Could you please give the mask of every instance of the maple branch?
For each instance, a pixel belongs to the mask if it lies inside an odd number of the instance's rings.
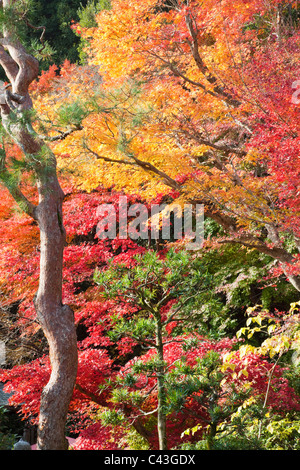
[[[156,53],[152,51],[148,51],[148,53],[154,57],[155,57],[160,60],[166,65],[168,66],[175,76],[180,77],[185,81],[193,85],[202,89],[205,93],[209,94],[214,97],[220,99],[220,96],[216,93],[214,91],[210,90],[204,85],[200,82],[197,82],[189,78],[185,75],[171,62],[162,57]]]
[[[232,153],[236,154],[240,156],[246,156],[247,152],[244,150],[239,148],[239,147],[227,144],[218,144],[211,141],[205,138],[202,133],[193,129],[193,133],[189,133],[187,130],[183,130],[177,131],[179,133],[184,134],[183,135],[192,139],[195,140],[202,145],[205,145],[210,147],[218,151],[228,153]]]
[[[132,158],[136,158],[134,162],[129,160],[120,159],[116,159],[102,155],[100,155],[89,147],[85,142],[84,147],[93,155],[98,159],[111,163],[124,164],[133,166],[138,165],[146,171],[151,171],[153,172],[162,178],[164,183],[168,186],[179,191],[183,188],[174,180],[165,173],[159,170],[151,164],[147,162],[144,162],[131,155]],[[205,204],[205,212],[206,216],[211,218],[214,220],[226,230],[235,231],[236,229],[236,223],[234,218],[226,215],[215,208],[217,207],[205,198],[205,200],[194,200],[191,202]]]
[[[179,184],[172,178],[164,172],[160,170],[152,164],[148,162],[143,161],[139,159],[132,154],[130,154],[130,157],[133,158],[136,164],[145,170],[153,173],[162,178],[164,183],[168,185],[174,189],[179,190],[182,186]]]
[[[205,215],[213,220],[222,227],[225,231],[234,232],[237,230],[237,226],[235,218],[231,216],[229,216],[219,211],[210,203],[207,204],[205,200]]]
[[[187,41],[193,56],[195,62],[198,68],[204,76],[209,83],[213,86],[213,89],[216,94],[221,96],[224,101],[231,106],[238,107],[241,103],[233,97],[230,93],[226,92],[224,88],[217,83],[218,81],[216,77],[212,75],[208,68],[204,63],[201,57],[199,52],[198,33],[195,29],[194,24],[196,24],[192,17],[190,13],[185,16],[186,24],[192,38],[192,42],[188,40]]]
[[[283,263],[291,263],[295,260],[292,254],[291,254],[283,248],[274,246],[275,247],[271,247],[257,238],[253,236],[249,235],[241,236],[223,239],[218,241],[218,243],[223,244],[229,243],[236,244],[240,244],[247,247],[251,248],[256,249],[260,252],[272,257],[273,258],[278,260]]]
[[[218,84],[217,78],[213,75],[211,73],[208,68],[204,63],[200,55],[197,34],[193,26],[190,14],[186,15],[186,23],[192,38],[192,42],[186,39],[186,41],[190,48],[192,55],[197,66],[209,84],[213,86],[213,90],[208,89],[203,83],[193,80],[188,77],[175,66],[176,65],[153,51],[147,51],[149,54],[163,62],[173,72],[175,76],[181,77],[185,81],[195,86],[200,88],[205,92],[216,98],[221,99],[229,105],[235,108],[240,106],[241,102],[233,97],[230,93],[226,92],[224,88]]]
[[[129,153],[126,155],[134,161],[122,159],[116,159],[98,154],[98,153],[91,149],[84,143],[84,147],[92,154],[97,158],[107,162],[114,163],[129,165],[134,166],[138,166],[148,172],[151,172],[162,178],[163,183],[173,188],[173,189],[180,190],[181,186],[179,183],[164,172],[156,167],[152,164],[148,162],[141,160],[131,153]]]

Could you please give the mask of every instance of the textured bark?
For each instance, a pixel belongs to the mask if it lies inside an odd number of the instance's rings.
[[[62,222],[62,208],[63,194],[55,174],[47,177],[45,181],[38,181],[39,199],[39,204],[36,211],[40,232],[41,247],[39,288],[34,302],[40,324],[49,343],[51,367],[52,371],[50,379],[42,394],[39,422],[38,439],[38,449],[45,450],[67,449],[67,441],[65,437],[65,425],[69,403],[73,392],[77,371],[77,342],[73,312],[68,306],[62,304],[62,269],[63,253],[65,242],[65,232]]]
[[[38,431],[38,450],[63,450],[67,448],[67,441],[65,437],[65,424],[70,401],[74,388],[77,372],[77,340],[73,312],[68,306],[62,304],[63,254],[66,238],[63,222],[62,207],[64,196],[57,177],[55,156],[45,144],[34,132],[30,124],[23,119],[24,111],[31,108],[32,104],[28,91],[29,84],[37,77],[39,69],[37,60],[25,51],[23,46],[9,30],[3,27],[0,49],[0,63],[6,74],[11,86],[3,91],[0,107],[2,123],[7,132],[24,153],[26,159],[34,165],[39,201],[37,206],[29,202],[19,187],[8,187],[12,195],[23,210],[37,221],[40,229],[40,275],[38,291],[34,302],[38,320],[49,344],[51,371],[50,380],[42,392]],[[14,3],[12,0],[3,0],[3,8],[12,7]],[[6,171],[5,162],[2,162],[2,174]]]

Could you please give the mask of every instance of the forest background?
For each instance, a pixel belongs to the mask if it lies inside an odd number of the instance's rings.
[[[61,2],[56,0],[21,2],[18,29],[24,45],[39,59],[39,78],[29,85],[35,111],[28,116],[34,128],[50,146],[57,158],[60,183],[65,194],[63,208],[67,239],[64,255],[63,301],[73,308],[76,326],[79,361],[77,377],[66,425],[66,434],[75,438],[74,449],[237,449],[300,450],[299,391],[299,293],[300,289],[299,174],[299,17],[300,5],[294,1],[143,1]],[[1,298],[0,336],[6,347],[6,359],[0,377],[11,396],[10,402],[24,420],[13,427],[7,421],[4,409],[0,424],[0,444],[9,449],[25,425],[37,425],[41,393],[50,376],[48,345],[35,314],[34,301],[39,279],[39,235],[37,223],[16,204],[11,190],[19,186],[30,201],[36,200],[33,170],[18,147],[2,128],[1,140],[9,170],[1,168],[0,230]],[[101,204],[113,204],[119,217],[119,197],[126,195],[130,204],[205,204],[205,244],[197,253],[187,252],[183,241],[128,239],[101,240],[96,236]],[[45,26],[45,31],[32,26]]]

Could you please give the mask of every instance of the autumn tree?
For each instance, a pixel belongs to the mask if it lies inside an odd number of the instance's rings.
[[[55,157],[47,145],[33,130],[31,125],[32,103],[29,93],[30,84],[37,78],[39,70],[38,60],[28,53],[18,38],[18,24],[22,19],[22,8],[23,2],[4,0],[2,7],[2,34],[0,50],[0,62],[7,76],[8,84],[1,88],[1,121],[6,133],[1,146],[1,180],[21,209],[38,224],[40,231],[40,273],[38,290],[34,300],[37,318],[50,345],[51,377],[43,391],[40,408],[38,446],[40,450],[66,449],[67,443],[65,436],[65,422],[69,404],[75,382],[77,370],[77,342],[72,309],[62,303],[62,271],[63,253],[66,240],[66,234],[63,222],[62,206],[64,195],[57,178]],[[9,138],[23,151],[20,163],[24,170],[34,175],[38,194],[38,203],[28,199],[22,190],[22,172],[16,174],[13,159],[8,158],[6,152]]]
[[[9,239],[0,261],[12,276],[1,280],[11,298],[22,302],[19,311],[32,320],[34,299],[39,321],[49,341],[52,376],[48,355],[38,350],[34,361],[1,373],[1,379],[15,392],[12,400],[26,416],[41,414],[39,448],[64,448],[63,431],[55,444],[48,441],[50,426],[62,430],[68,402],[76,375],[76,342],[72,315],[66,303],[74,308],[77,327],[87,333],[80,342],[79,369],[70,407],[82,416],[94,406],[111,408],[111,389],[101,389],[106,380],[133,351],[129,340],[114,342],[108,337],[116,314],[125,328],[133,310],[103,301],[101,289],[96,290],[91,278],[94,269],[103,267],[111,257],[132,262],[132,254],[143,253],[146,247],[115,239],[110,246],[94,242],[95,208],[102,201],[95,189],[102,183],[105,188],[126,191],[148,200],[203,203],[209,224],[212,220],[219,227],[214,232],[215,240],[207,240],[199,256],[213,276],[214,301],[206,303],[202,292],[198,298],[199,320],[196,326],[220,340],[232,327],[236,309],[244,322],[245,303],[261,296],[266,304],[268,293],[280,303],[280,292],[284,292],[282,272],[299,292],[299,155],[297,88],[293,87],[298,69],[299,49],[299,10],[297,2],[224,1],[114,0],[112,8],[99,12],[94,22],[94,12],[110,2],[91,2],[80,18],[91,12],[91,23],[72,25],[85,43],[89,61],[79,66],[65,62],[59,69],[54,65],[37,80],[38,62],[24,48],[15,33],[24,19],[19,2],[4,2],[3,33],[0,60],[10,83],[2,87],[1,104],[3,125],[6,130],[2,147],[1,179],[27,216],[22,222],[12,218],[0,229]],[[256,396],[265,397],[269,371],[273,371],[273,364],[251,353],[242,355],[242,351],[234,356],[226,372],[229,381],[236,371],[243,383],[253,385]],[[168,424],[177,446],[187,416],[203,421],[203,405],[210,393],[209,386],[201,404],[196,391],[181,414],[174,412]],[[64,251],[65,281],[61,295],[62,255],[66,237],[62,217],[63,193],[57,179],[56,161],[72,178],[72,184],[86,191],[65,200],[69,246]],[[283,371],[277,364],[271,403],[275,404],[280,390],[279,405],[298,409],[297,399],[290,400],[286,381],[281,381]],[[190,363],[210,350],[222,350],[223,360],[231,346],[227,341],[207,342],[201,337],[196,348],[187,352]],[[97,449],[106,446],[111,431],[96,423],[81,440],[82,449],[92,435]],[[169,365],[183,357],[184,351],[173,343],[166,344],[163,353]],[[280,291],[275,292],[265,279],[251,292],[250,283],[268,275],[272,284],[280,276]],[[152,381],[146,391],[151,414],[156,405],[156,384]],[[62,385],[67,396],[62,412],[52,398]],[[14,228],[24,230],[19,250],[13,250]],[[37,194],[29,190],[27,176],[36,178]],[[282,327],[293,329],[298,317],[293,316]],[[153,350],[142,357],[142,366],[146,367]],[[50,422],[46,415],[52,408],[57,423]],[[128,361],[119,374],[134,366]],[[111,200],[117,204],[118,194],[110,193]],[[67,342],[62,330],[72,333]],[[278,334],[278,351],[284,337]],[[67,354],[66,362],[55,362]],[[42,235],[38,246],[38,227]],[[33,114],[31,99],[38,114]],[[125,398],[120,407],[128,407]],[[7,207],[1,207],[5,218]],[[243,372],[247,364],[248,378]],[[262,294],[257,291],[268,285]],[[140,420],[134,424],[142,429]]]
[[[180,200],[200,202],[205,205],[206,215],[222,226],[225,232],[220,242],[243,245],[272,257],[295,288],[299,292],[299,241],[298,224],[299,198],[296,187],[300,168],[297,161],[298,138],[297,106],[291,104],[297,68],[295,45],[298,41],[298,5],[294,2],[226,2],[171,1],[121,2],[115,0],[111,10],[100,12],[97,16],[98,26],[87,29],[78,26],[78,32],[91,43],[87,50],[93,64],[99,67],[107,94],[99,100],[103,105],[86,117],[81,134],[73,135],[54,151],[64,151],[68,142],[73,145],[71,160],[83,154],[91,161],[91,170],[83,169],[84,179],[90,182],[92,178],[109,182],[113,179],[108,168],[117,169],[121,178],[114,178],[114,183],[145,191],[163,191],[167,186],[177,191]],[[128,90],[136,89],[137,83],[140,88],[139,96]],[[147,23],[147,36],[143,33]]]
[[[99,205],[112,204],[118,217],[120,194],[100,188],[89,193],[75,190],[68,180],[62,178],[61,183],[66,195],[64,202],[64,222],[67,232],[67,245],[64,251],[63,303],[68,303],[74,311],[79,351],[77,378],[69,409],[67,429],[72,437],[76,437],[75,450],[111,450],[123,448],[159,448],[156,429],[157,387],[155,372],[149,370],[156,362],[156,348],[150,348],[150,335],[154,337],[155,319],[136,309],[134,299],[105,298],[104,287],[126,290],[126,276],[116,276],[116,285],[108,282],[98,285],[94,278],[95,269],[113,277],[114,272],[127,273],[131,282],[129,266],[134,274],[138,271],[137,259],[147,258],[148,241],[126,239],[100,240],[97,236]],[[251,411],[245,402],[247,433],[251,434],[251,413],[261,409],[260,405],[265,399],[268,382],[268,373],[272,372],[272,382],[266,406],[270,416],[263,421],[261,443],[262,447],[269,432],[266,428],[269,424],[280,425],[275,417],[276,409],[284,418],[282,425],[295,415],[289,424],[291,431],[297,426],[297,399],[288,386],[286,375],[292,376],[293,372],[290,366],[284,370],[279,362],[273,372],[274,360],[266,361],[265,353],[254,355],[255,350],[242,347],[240,356],[237,350],[239,344],[234,337],[237,326],[245,323],[245,311],[242,306],[257,300],[269,307],[268,297],[277,308],[290,300],[287,283],[276,280],[277,286],[271,287],[267,279],[254,293],[249,287],[261,273],[253,268],[251,253],[243,253],[226,245],[218,258],[212,249],[196,260],[201,280],[208,274],[206,289],[193,290],[195,277],[190,275],[190,265],[183,262],[192,255],[177,248],[178,270],[171,270],[169,280],[179,277],[179,296],[161,309],[163,324],[167,398],[167,426],[168,444],[170,448],[186,445],[206,445],[210,423],[217,428],[217,434],[213,438],[214,446],[247,445],[230,439],[231,431],[244,416],[237,416],[232,424],[228,421],[231,413],[243,403],[243,392],[251,393],[255,398]],[[0,310],[1,326],[7,317],[19,329],[21,343],[19,349],[8,348],[8,364],[0,373],[6,391],[12,393],[10,402],[27,422],[37,424],[42,391],[51,374],[48,347],[36,318],[33,301],[39,280],[39,228],[28,215],[14,211],[13,200],[4,189],[0,205],[2,217],[0,250],[2,302],[6,304],[5,318]],[[288,321],[278,312],[277,337],[272,337],[269,344],[272,351],[279,351],[290,336],[292,348],[296,346],[297,315],[290,314]],[[248,341],[252,344],[259,344],[260,335],[274,325],[271,310],[266,319],[252,317],[253,335]],[[104,419],[110,420],[118,409],[126,416],[123,423],[113,427],[99,419],[99,413],[104,411]],[[216,369],[212,374],[210,362],[202,363],[207,353],[218,354],[221,360],[216,361]],[[160,261],[157,270],[161,269],[168,250],[166,245],[161,253],[148,252],[148,259],[158,256]],[[176,314],[178,322],[168,321],[176,311],[176,306],[183,308]],[[179,272],[189,270],[188,276],[181,278]],[[138,200],[128,196],[128,202],[134,204]],[[250,329],[245,328],[242,338],[246,337]],[[181,305],[188,296],[192,296],[187,304]],[[258,298],[260,287],[267,285]],[[135,286],[142,282],[139,274]],[[297,374],[292,382],[297,385]],[[262,315],[255,309],[253,315]],[[188,428],[190,432],[180,436]],[[240,394],[234,392],[234,385]]]

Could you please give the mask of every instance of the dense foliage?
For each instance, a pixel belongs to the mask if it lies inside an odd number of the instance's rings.
[[[46,39],[58,52],[54,60],[43,57],[40,78],[30,86],[36,112],[28,116],[35,131],[43,137],[57,156],[61,184],[65,194],[63,215],[68,238],[64,253],[63,302],[73,307],[77,332],[79,368],[68,417],[68,433],[76,438],[74,449],[187,449],[300,450],[299,315],[300,270],[299,193],[299,134],[297,78],[299,55],[299,3],[291,1],[245,1],[115,0],[87,2],[35,1],[27,19],[35,24],[46,22]],[[8,392],[13,392],[10,402],[29,423],[37,423],[42,390],[50,376],[48,346],[37,320],[33,302],[39,279],[39,241],[37,224],[17,206],[8,190],[1,187],[0,210],[0,339],[6,342],[7,362],[0,375]],[[188,251],[183,240],[152,239],[115,237],[103,239],[99,235],[99,208],[105,204],[114,208],[118,228],[120,223],[120,197],[126,196],[128,207],[141,202],[148,209],[153,204],[205,204],[204,243],[201,249]],[[19,185],[30,201],[36,198],[32,169],[21,152],[4,136],[10,174],[1,169],[1,179]]]

